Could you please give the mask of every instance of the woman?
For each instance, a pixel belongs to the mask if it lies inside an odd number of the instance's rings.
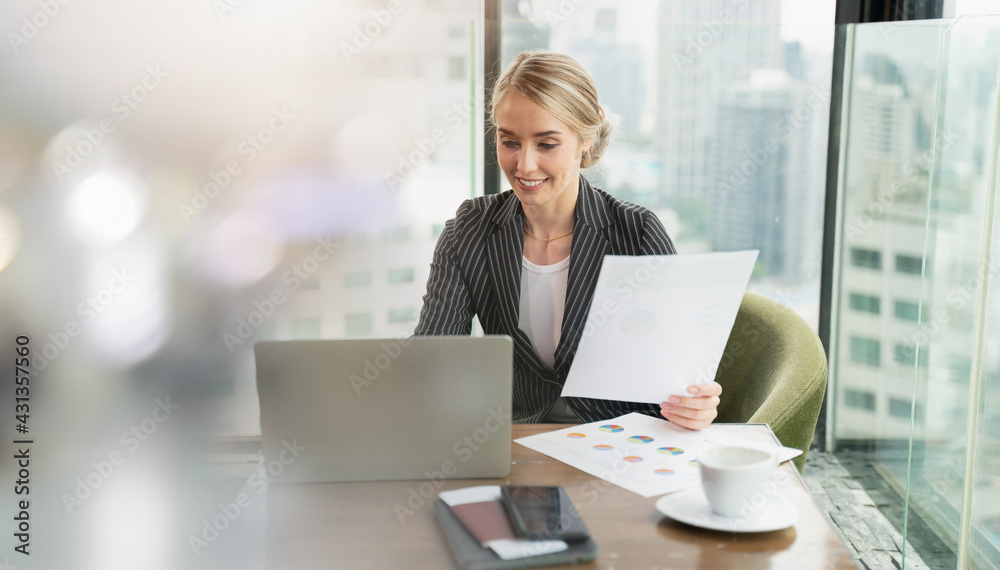
[[[580,168],[596,166],[607,146],[612,128],[598,102],[593,80],[576,59],[542,50],[519,54],[499,78],[492,94],[490,116],[497,135],[498,162],[513,190],[463,202],[454,219],[448,221],[437,243],[416,335],[469,335],[473,317],[477,315],[486,334],[507,334],[514,339],[513,421],[518,422],[592,422],[635,411],[663,417],[688,429],[701,429],[714,421],[722,387],[717,383],[689,386],[687,396],[676,395],[660,405],[559,396],[580,340],[604,255],[648,255],[676,253],[657,216],[645,208],[618,200],[591,185],[580,175]]]

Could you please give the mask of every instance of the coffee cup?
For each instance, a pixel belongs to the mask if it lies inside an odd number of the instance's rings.
[[[713,511],[720,515],[731,517],[746,517],[745,505],[751,501],[754,494],[764,488],[778,464],[778,457],[773,453],[756,448],[724,445],[714,445],[703,449],[698,454],[703,490]]]

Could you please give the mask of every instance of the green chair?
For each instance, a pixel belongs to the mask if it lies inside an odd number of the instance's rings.
[[[716,381],[724,387],[716,421],[727,423],[768,423],[783,445],[804,450],[792,463],[802,472],[822,404],[827,380],[827,361],[824,349],[816,334],[799,315],[779,302],[747,291],[744,297],[717,372]]]

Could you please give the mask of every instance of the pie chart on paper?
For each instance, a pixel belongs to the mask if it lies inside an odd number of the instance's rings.
[[[631,443],[641,443],[643,444],[652,442],[654,438],[647,436],[641,435],[637,435],[628,438],[627,441]]]

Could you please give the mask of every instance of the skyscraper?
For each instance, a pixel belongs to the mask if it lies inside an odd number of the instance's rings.
[[[660,3],[657,111],[657,139],[662,160],[661,185],[663,196],[705,198],[714,188],[713,148],[719,104],[732,84],[747,80],[754,69],[783,69],[784,52],[779,33],[780,0],[743,3],[720,0],[682,0]]]
[[[747,81],[734,84],[719,100],[711,166],[716,183],[705,196],[711,204],[711,237],[713,250],[759,249],[758,274],[776,277],[801,274],[810,255],[820,248],[819,235],[814,230],[819,221],[823,183],[821,156],[816,151],[816,137],[826,132],[826,108],[821,97],[780,70],[754,70]]]

